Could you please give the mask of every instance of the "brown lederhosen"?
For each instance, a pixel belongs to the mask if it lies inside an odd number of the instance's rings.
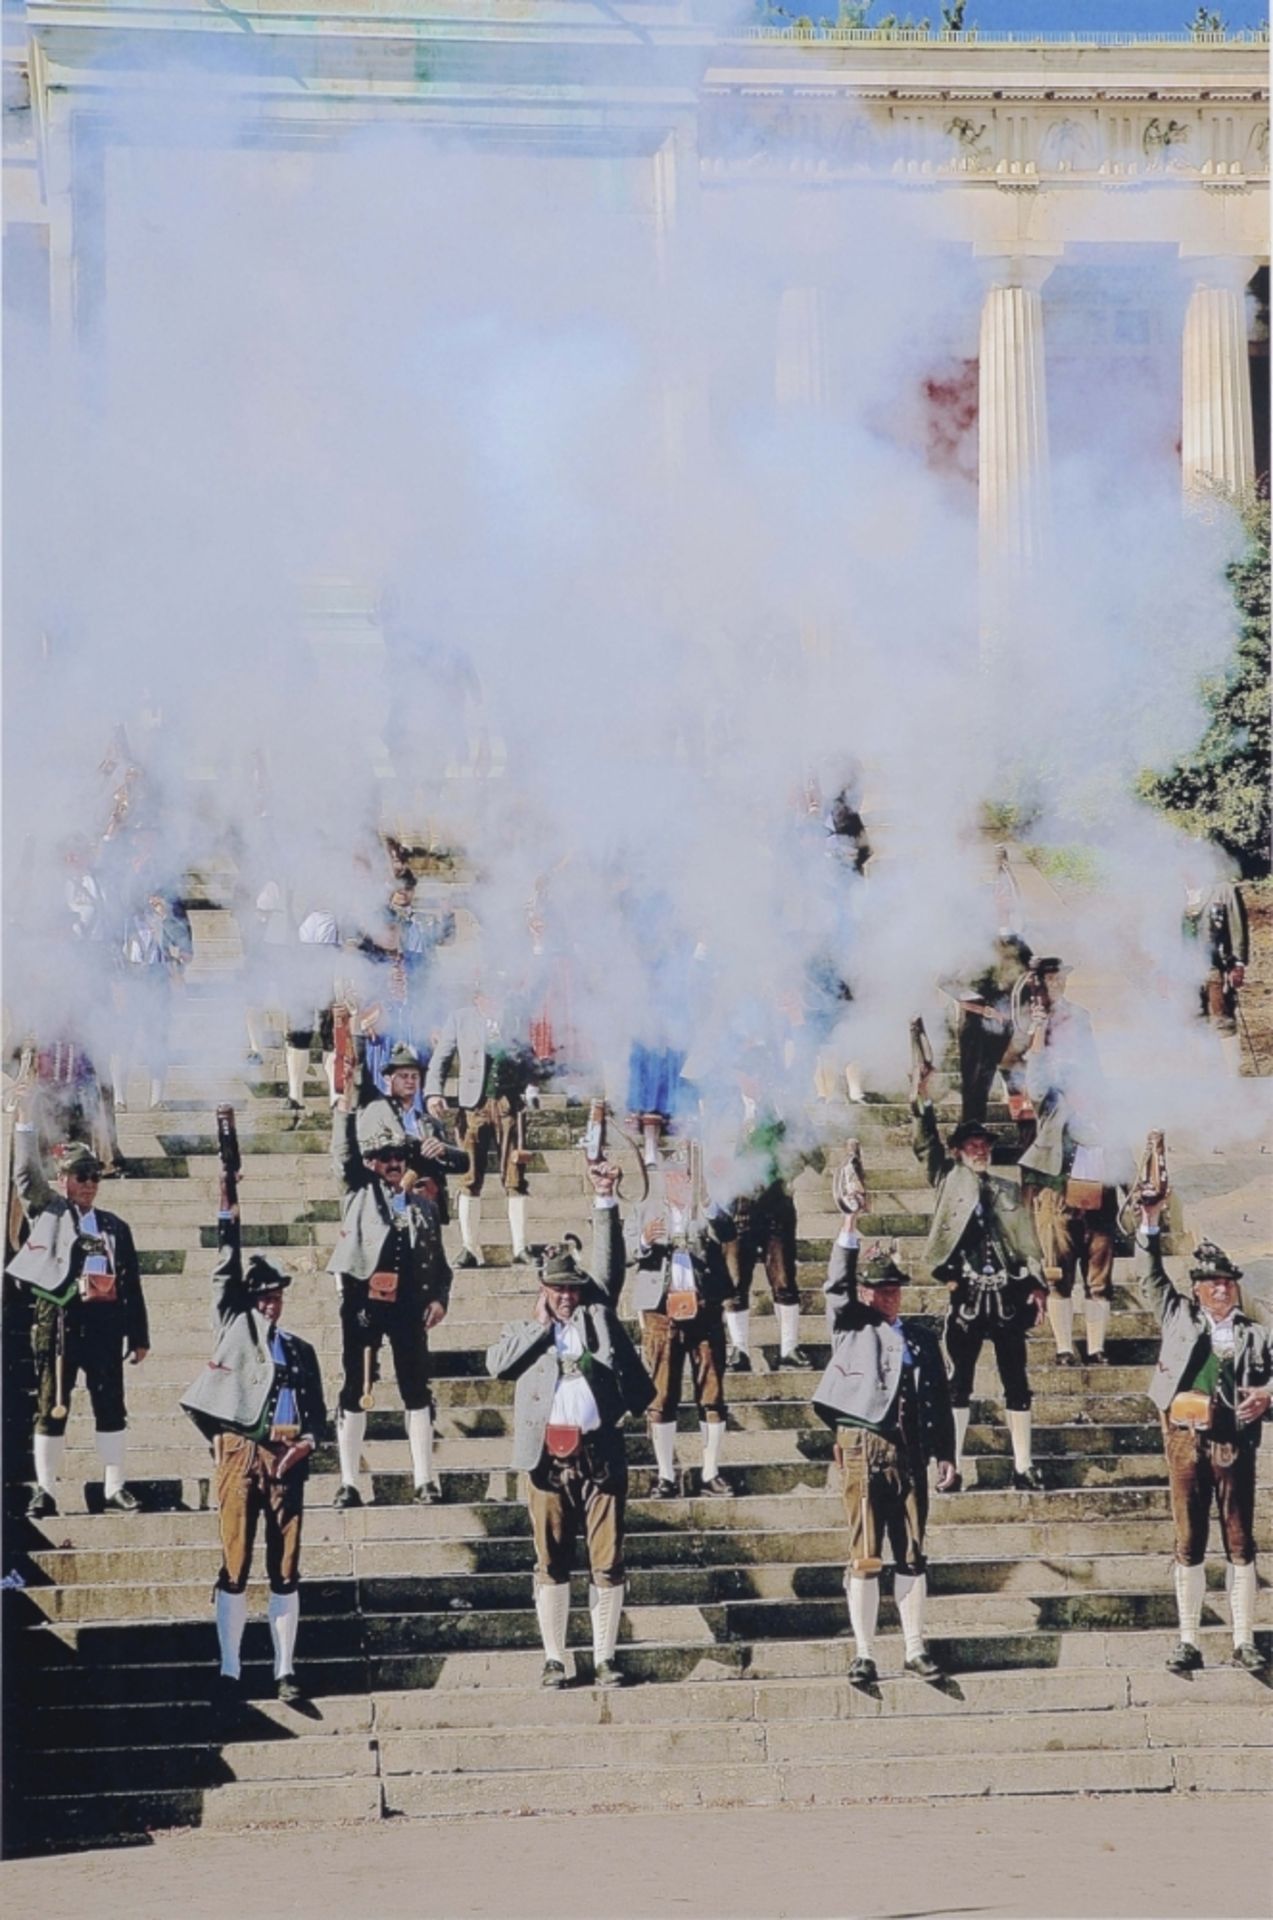
[[[849,1567],[852,1572],[866,1556],[881,1557],[885,1542],[898,1572],[918,1574],[925,1570],[924,1538],[928,1511],[928,1471],[922,1454],[870,1430],[841,1427],[838,1431],[836,1455],[841,1471],[841,1490],[849,1531]],[[862,1494],[866,1489],[870,1539],[865,1538]]]
[[[526,1493],[536,1553],[535,1585],[564,1584],[570,1579],[576,1540],[581,1527],[585,1536],[593,1584],[600,1588],[622,1585],[625,1575],[623,1552],[627,1468],[623,1437],[614,1429],[601,1429],[582,1437],[580,1452],[566,1461],[552,1457],[545,1448],[538,1465],[528,1473]]]
[[[1218,1032],[1228,1035],[1237,1034],[1236,1010],[1237,995],[1220,968],[1214,966],[1209,971],[1200,993],[1201,1010]]]
[[[258,1521],[264,1515],[267,1578],[272,1593],[294,1592],[299,1583],[301,1537],[306,1469],[302,1462],[280,1480],[267,1469],[267,1460],[278,1460],[287,1450],[289,1442],[254,1441],[240,1434],[221,1433],[215,1443],[215,1481],[223,1559],[217,1585],[227,1592],[243,1592],[248,1582]]]
[[[752,1281],[757,1259],[762,1259],[775,1305],[798,1305],[800,1299],[796,1275],[796,1212],[794,1200],[781,1181],[775,1181],[756,1196],[739,1201],[735,1206],[736,1236],[722,1244],[722,1255],[734,1291],[729,1305],[745,1310],[749,1307]]]
[[[1206,1555],[1213,1495],[1227,1559],[1235,1565],[1248,1565],[1255,1559],[1256,1547],[1253,1531],[1256,1477],[1257,1447],[1246,1437],[1231,1445],[1211,1439],[1211,1435],[1172,1425],[1169,1414],[1162,1416],[1177,1563],[1188,1566],[1201,1565]]]
[[[487,1158],[492,1144],[497,1145],[499,1170],[504,1190],[509,1195],[522,1195],[527,1191],[525,1165],[518,1150],[518,1118],[521,1108],[506,1096],[496,1096],[471,1109],[459,1108],[456,1120],[457,1145],[469,1154],[468,1170],[456,1176],[461,1190],[474,1196],[481,1194],[485,1178]]]
[[[721,1307],[703,1304],[693,1320],[674,1322],[664,1312],[642,1311],[642,1354],[646,1370],[655,1385],[655,1397],[646,1412],[651,1425],[675,1421],[681,1400],[685,1362],[689,1360],[695,1401],[702,1420],[723,1421],[725,1417],[725,1335]]]
[[[1050,1186],[1031,1186],[1029,1191],[1045,1269],[1060,1267],[1060,1279],[1047,1278],[1048,1288],[1062,1298],[1071,1298],[1081,1268],[1087,1297],[1108,1300],[1112,1293],[1115,1236],[1117,1221],[1117,1194],[1114,1188],[1104,1188],[1100,1208],[1089,1211],[1068,1206],[1063,1192]]]

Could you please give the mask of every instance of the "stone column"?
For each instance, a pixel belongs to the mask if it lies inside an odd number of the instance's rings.
[[[1048,437],[1041,288],[1054,262],[1031,259],[994,262],[981,314],[979,373],[979,518],[982,573],[1016,573],[1037,564],[1046,546],[1049,513]]]
[[[1236,258],[1188,263],[1195,279],[1184,324],[1182,400],[1182,483],[1186,498],[1219,490],[1236,495],[1254,486],[1255,469],[1245,290],[1254,268],[1251,262]]]
[[[826,403],[827,390],[823,305],[820,289],[813,285],[795,285],[785,289],[780,298],[777,322],[775,362],[775,399],[780,409],[817,408]]]

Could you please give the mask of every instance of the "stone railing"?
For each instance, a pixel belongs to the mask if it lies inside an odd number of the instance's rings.
[[[743,29],[742,36],[747,39],[810,42],[837,45],[883,45],[912,44],[979,47],[1014,46],[1120,47],[1235,46],[1269,45],[1269,25],[1231,31],[1184,31],[1176,33],[1082,32],[983,32],[975,27],[957,31],[919,27],[841,27],[828,21],[798,21],[786,26],[769,23],[754,24]]]

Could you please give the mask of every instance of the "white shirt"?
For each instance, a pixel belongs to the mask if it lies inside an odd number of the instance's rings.
[[[599,1409],[587,1380],[581,1372],[568,1377],[559,1376],[549,1417],[551,1424],[577,1427],[583,1432],[595,1431],[602,1425]],[[577,1361],[584,1352],[582,1335],[573,1323],[561,1324],[555,1322],[553,1326],[554,1342],[559,1361],[570,1359]]]
[[[1218,1320],[1204,1309],[1204,1313],[1207,1320],[1213,1352],[1222,1359],[1231,1356],[1234,1349],[1236,1333],[1235,1315],[1237,1309],[1232,1309],[1224,1319]]]

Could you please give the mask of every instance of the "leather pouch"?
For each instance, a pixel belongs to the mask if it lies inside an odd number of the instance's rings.
[[[1104,1188],[1100,1182],[1083,1179],[1068,1178],[1065,1187],[1065,1201],[1067,1206],[1078,1211],[1097,1211],[1101,1206]]]
[[[578,1426],[548,1423],[545,1435],[545,1444],[548,1452],[553,1458],[565,1460],[573,1458],[581,1450],[582,1432]]]
[[[1195,1431],[1209,1431],[1212,1421],[1211,1396],[1199,1391],[1187,1390],[1175,1394],[1171,1404],[1169,1418],[1174,1426],[1188,1428]]]
[[[91,1257],[85,1264],[80,1276],[79,1285],[81,1299],[88,1303],[115,1303],[119,1299],[116,1275],[100,1257]]]
[[[368,1285],[369,1300],[379,1304],[393,1304],[397,1302],[399,1278],[397,1272],[380,1270],[370,1276]]]
[[[699,1297],[696,1291],[691,1289],[673,1288],[667,1294],[666,1309],[669,1320],[681,1322],[694,1319],[699,1311]]]

